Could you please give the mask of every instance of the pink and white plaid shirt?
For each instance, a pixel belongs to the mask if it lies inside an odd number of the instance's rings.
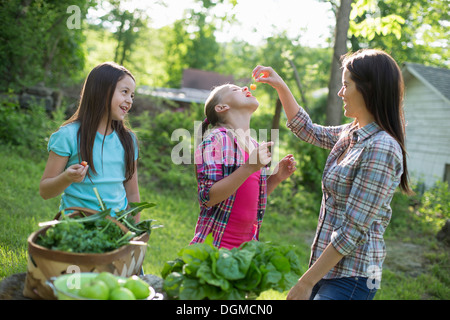
[[[219,247],[233,206],[236,195],[235,193],[225,200],[213,206],[209,207],[205,205],[209,200],[209,191],[214,183],[228,176],[245,163],[245,158],[238,145],[236,138],[224,126],[213,130],[200,144],[196,150],[195,156],[198,178],[198,198],[200,206],[200,212],[195,231],[191,244],[204,241],[209,232],[213,234],[214,241],[214,245]],[[257,227],[253,236],[253,240],[259,240],[259,233],[266,207],[267,199],[267,183],[266,168],[262,168],[260,180],[260,194],[258,203],[257,222]],[[258,146],[258,143],[252,139],[253,145]]]

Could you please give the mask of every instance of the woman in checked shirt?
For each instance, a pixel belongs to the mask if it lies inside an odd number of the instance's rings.
[[[405,128],[402,103],[404,86],[401,72],[396,62],[384,51],[365,49],[344,57],[342,63],[342,87],[338,93],[344,103],[344,116],[355,119],[352,123],[339,126],[329,127],[313,124],[305,110],[299,106],[285,83],[271,67],[257,66],[253,71],[256,81],[269,84],[276,89],[285,110],[288,120],[287,127],[301,139],[317,146],[331,150],[325,166],[322,181],[323,196],[315,238],[311,248],[311,255],[309,268],[290,291],[286,299],[312,299],[319,300],[340,299],[373,299],[381,280],[382,264],[386,254],[383,235],[391,217],[390,203],[395,189],[399,186],[405,193],[411,193],[408,181],[404,135]],[[263,71],[268,77],[258,77]]]

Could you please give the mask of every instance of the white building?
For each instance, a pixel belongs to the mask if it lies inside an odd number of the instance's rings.
[[[431,187],[437,180],[446,181],[450,184],[450,70],[411,63],[404,63],[403,73],[405,84],[405,113],[407,125],[406,130],[406,146],[408,154],[408,170],[412,179],[424,182],[427,188]]]

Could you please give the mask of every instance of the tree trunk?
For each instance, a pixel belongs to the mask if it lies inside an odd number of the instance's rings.
[[[291,59],[287,59],[293,70],[295,79],[299,90],[302,101],[302,106],[304,110],[308,113],[309,113],[308,105],[307,101],[301,82],[300,77],[298,73],[297,69],[294,63]]]
[[[120,52],[122,48],[121,48],[123,45],[123,39],[124,27],[125,22],[124,15],[123,15],[121,16],[120,17],[120,21],[121,23],[119,29],[116,33],[117,41],[117,46],[115,52],[114,62],[118,63]]]
[[[281,114],[282,106],[281,102],[279,98],[277,98],[276,105],[275,113],[273,118],[272,129],[279,129],[279,123]]]
[[[274,143],[278,143],[279,131],[279,125],[282,109],[282,105],[281,101],[278,97],[276,101],[276,106],[275,113],[273,119],[272,125],[272,129],[270,133],[268,141],[273,141]],[[277,148],[280,146],[272,146],[269,150],[273,153],[275,149],[273,148]],[[271,134],[275,132],[277,132],[275,137]],[[268,166],[270,167],[273,163],[269,163]]]
[[[348,37],[347,37],[349,26],[349,18],[352,7],[351,6],[353,0],[342,0],[336,16],[335,40],[331,66],[331,74],[328,89],[329,89],[327,102],[326,119],[326,125],[337,125],[341,124],[342,118],[342,99],[337,94],[341,87],[341,70],[340,57],[347,53],[347,43]]]

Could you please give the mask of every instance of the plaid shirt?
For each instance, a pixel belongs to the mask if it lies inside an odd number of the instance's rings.
[[[211,207],[207,207],[206,204],[209,200],[209,191],[214,183],[228,176],[232,173],[245,162],[245,158],[234,135],[224,127],[220,127],[215,129],[201,142],[196,151],[195,158],[195,162],[197,166],[198,184],[198,197],[200,205],[200,213],[195,230],[195,234],[191,244],[204,241],[207,235],[212,232],[215,246],[219,247],[233,206],[236,195],[235,193],[225,200]],[[262,223],[267,201],[267,184],[266,167],[261,170],[260,187],[260,195],[258,204],[257,221],[257,227],[253,236],[253,240],[259,240],[259,231]],[[253,145],[258,146],[257,142],[252,139]]]
[[[316,233],[311,249],[310,266],[317,260],[330,242],[338,252],[344,255],[343,259],[327,273],[324,279],[358,276],[381,280],[381,269],[386,253],[383,237],[384,232],[391,218],[391,212],[390,203],[403,171],[402,151],[397,141],[384,131],[374,122],[359,129],[355,124],[349,124],[333,127],[326,127],[313,124],[307,113],[301,109],[295,117],[287,125],[290,130],[301,139],[317,146],[331,150],[325,165],[322,181],[322,187],[323,195]],[[348,152],[338,165],[336,161],[348,147]]]

